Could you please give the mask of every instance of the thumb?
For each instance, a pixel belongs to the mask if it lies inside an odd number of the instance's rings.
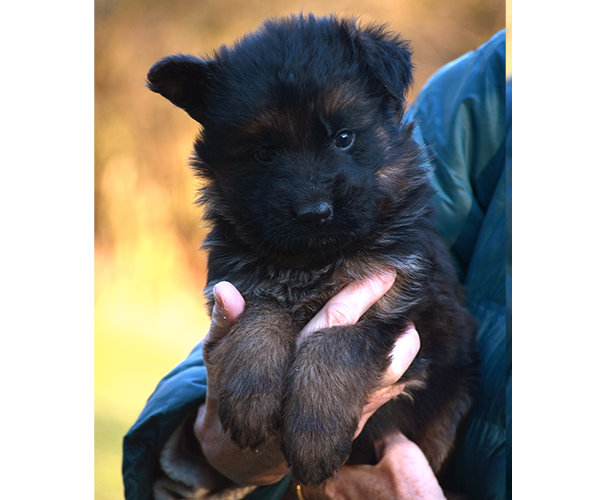
[[[325,305],[305,326],[301,331],[298,340],[302,341],[316,331],[329,327],[355,324],[365,312],[391,288],[396,278],[396,272],[392,269],[387,269],[366,279],[352,282],[330,299]]]
[[[213,295],[215,303],[212,311],[210,328],[205,338],[205,342],[216,343],[224,337],[229,331],[232,326],[242,313],[245,306],[245,302],[241,294],[231,283],[224,281],[216,284],[213,288]]]

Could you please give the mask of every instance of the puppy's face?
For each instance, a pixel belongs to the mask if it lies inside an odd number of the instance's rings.
[[[224,122],[207,125],[195,148],[202,162],[200,166],[213,181],[224,213],[242,238],[251,245],[285,254],[326,253],[346,246],[368,234],[376,218],[379,194],[373,173],[384,163],[383,152],[377,133],[380,119],[380,100],[369,96],[357,81],[335,82],[324,87],[296,78],[265,83],[272,87],[261,99],[252,99],[264,89],[244,89],[252,110],[242,117],[235,110]],[[226,96],[221,103],[222,108],[236,109]]]
[[[158,62],[151,70],[148,77],[150,87],[184,109],[204,126],[196,144],[196,170],[207,182],[204,199],[213,217],[226,220],[245,244],[262,251],[294,256],[334,254],[368,237],[376,224],[385,193],[381,186],[386,168],[397,163],[403,140],[400,124],[406,87],[410,82],[410,55],[404,43],[375,28],[367,30],[357,28],[354,23],[333,18],[317,19],[310,17],[266,23],[260,31],[243,39],[233,48],[221,48],[213,59],[201,60],[185,56],[174,56]]]

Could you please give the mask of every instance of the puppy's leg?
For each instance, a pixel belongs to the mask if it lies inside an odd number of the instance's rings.
[[[214,370],[215,385],[219,395],[218,412],[222,427],[230,433],[231,440],[242,448],[258,449],[279,428],[282,393],[285,374],[294,345],[294,328],[288,314],[274,304],[248,301],[244,312],[232,329],[210,352],[210,363]]]
[[[334,475],[345,462],[350,454],[354,434],[369,394],[377,385],[379,377],[389,364],[388,354],[396,337],[391,331],[385,332],[371,321],[366,324],[328,328],[313,334],[299,346],[289,371],[284,394],[282,426],[282,450],[291,468],[293,479],[303,484],[317,485]]]

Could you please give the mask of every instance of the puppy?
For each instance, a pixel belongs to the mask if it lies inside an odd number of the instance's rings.
[[[231,47],[222,47],[209,59],[176,54],[156,62],[148,74],[148,87],[181,108],[203,126],[195,145],[193,168],[203,183],[200,200],[212,229],[204,244],[209,251],[206,296],[213,307],[212,287],[223,279],[232,282],[246,299],[246,309],[224,341],[206,348],[219,390],[219,419],[233,441],[242,448],[257,449],[278,434],[295,482],[316,485],[333,476],[350,457],[353,462],[374,463],[373,441],[396,428],[421,447],[435,472],[439,472],[451,452],[459,426],[471,407],[476,380],[475,324],[461,302],[461,291],[448,250],[437,233],[428,177],[431,172],[422,151],[412,138],[412,126],[403,121],[406,91],[413,77],[409,44],[379,25],[361,26],[356,20],[308,15],[268,21]],[[322,329],[296,345],[299,331],[333,295],[350,283],[389,267],[398,273],[393,287],[355,325]],[[408,396],[393,399],[373,415],[354,445],[352,440],[364,406],[390,362],[390,351],[411,320],[421,336],[421,350],[403,378]]]

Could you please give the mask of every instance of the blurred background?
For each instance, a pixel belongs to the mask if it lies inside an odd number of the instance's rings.
[[[198,248],[204,236],[199,208],[193,204],[198,186],[187,165],[198,125],[183,112],[144,87],[146,72],[161,57],[177,52],[204,55],[257,27],[265,17],[305,12],[359,15],[366,21],[388,22],[390,28],[413,42],[416,84],[409,96],[410,103],[426,81],[439,67],[481,44],[506,26],[510,37],[512,7],[503,0],[167,0],[95,0],[95,499],[100,500],[123,500],[121,474],[121,442],[126,431],[132,425],[158,381],[191,351],[207,330],[209,321],[204,306],[205,258]],[[510,44],[506,64],[511,71]]]

